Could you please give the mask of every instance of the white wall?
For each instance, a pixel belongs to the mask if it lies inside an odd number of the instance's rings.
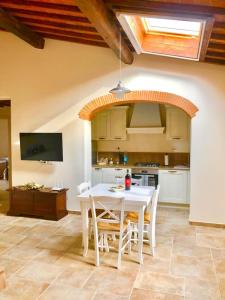
[[[13,183],[16,184],[32,180],[51,185],[55,183],[56,178],[61,178],[64,184],[70,188],[68,204],[68,209],[78,209],[75,197],[75,185],[89,175],[85,166],[91,166],[84,158],[90,151],[90,126],[85,122],[78,120],[79,109],[93,98],[107,93],[118,82],[118,60],[110,50],[95,47],[48,40],[44,50],[34,49],[10,34],[2,32],[0,38],[5,43],[1,43],[0,54],[1,71],[0,76],[0,98],[12,98]],[[224,154],[225,144],[225,67],[207,64],[172,59],[147,55],[136,57],[133,66],[125,66],[123,72],[123,82],[132,90],[157,90],[170,92],[186,97],[199,107],[199,111],[192,122],[191,161],[191,209],[190,220],[225,224],[225,158]],[[25,162],[20,160],[18,145],[19,132],[39,130],[63,131],[65,161],[59,166],[43,166],[34,162]]]

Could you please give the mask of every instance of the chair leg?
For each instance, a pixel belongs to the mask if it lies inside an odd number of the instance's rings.
[[[89,240],[93,239],[92,238],[92,221],[93,220],[89,219]]]
[[[131,245],[132,231],[129,225],[128,230],[129,230],[128,237],[129,240],[128,245],[128,253],[130,256],[131,252]]]
[[[94,231],[94,235],[95,251],[95,265],[98,266],[99,266],[100,262],[99,255],[99,245],[98,232],[96,228],[94,226],[93,231]]]
[[[151,224],[147,229],[149,242],[150,246],[150,251],[152,256],[154,256],[155,252],[154,249],[155,251],[155,243],[156,245],[155,241],[154,228],[152,228]]]
[[[109,252],[108,238],[108,236],[105,232],[104,237],[104,241],[105,251],[108,252]]]
[[[100,242],[99,240],[100,246],[100,251],[102,252],[104,248],[103,249],[104,241],[104,237],[102,233],[100,235]]]
[[[122,239],[122,235],[120,234],[119,244],[118,253],[118,257],[117,268],[120,269],[121,265],[122,250],[122,246],[123,242]]]

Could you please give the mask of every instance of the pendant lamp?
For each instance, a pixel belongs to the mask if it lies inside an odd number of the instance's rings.
[[[122,87],[121,76],[121,68],[122,70],[121,61],[121,31],[120,34],[120,54],[119,58],[120,64],[120,79],[116,87],[110,90],[109,92],[115,96],[116,98],[121,99],[123,98],[126,93],[130,93],[131,91],[127,88],[123,86]]]

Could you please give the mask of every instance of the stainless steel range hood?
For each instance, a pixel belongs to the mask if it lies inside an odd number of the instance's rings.
[[[130,134],[163,134],[165,129],[162,125],[161,117],[160,106],[159,104],[148,104],[142,103],[140,104],[134,104],[133,111],[131,118],[130,125],[127,129],[127,133]]]

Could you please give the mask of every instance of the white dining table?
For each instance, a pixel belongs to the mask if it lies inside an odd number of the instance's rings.
[[[148,186],[131,186],[131,189],[127,191],[126,190],[115,192],[110,191],[110,187],[114,184],[99,184],[94,186],[88,190],[78,196],[80,202],[82,217],[82,225],[83,245],[84,249],[83,251],[83,255],[86,256],[88,252],[88,245],[89,239],[88,235],[89,229],[88,212],[91,207],[89,197],[89,195],[96,196],[102,196],[107,197],[107,196],[120,198],[123,197],[125,201],[125,211],[134,211],[138,213],[138,261],[143,265],[143,256],[142,252],[143,248],[143,240],[144,218],[144,212],[146,207],[150,204],[155,188]]]

